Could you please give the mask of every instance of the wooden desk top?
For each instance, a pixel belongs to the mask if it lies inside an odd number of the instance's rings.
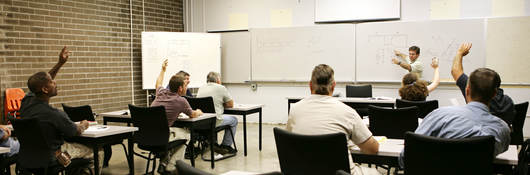
[[[131,132],[138,131],[137,127],[118,126],[110,125],[95,125],[91,126],[80,135],[82,137],[88,137],[95,138],[125,133]]]
[[[10,147],[0,147],[0,155],[2,153],[6,153],[10,152]]]
[[[240,111],[244,111],[251,110],[263,107],[265,105],[263,104],[233,104],[235,105],[231,108],[225,108],[225,110],[231,110]]]

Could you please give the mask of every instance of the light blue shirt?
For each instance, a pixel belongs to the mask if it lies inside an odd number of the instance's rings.
[[[10,147],[10,152],[2,154],[0,154],[6,157],[9,157],[14,155],[15,154],[19,152],[20,145],[18,141],[13,139],[14,138],[8,137],[6,140],[2,141],[0,141],[0,147]],[[1,130],[0,131],[0,138],[2,138],[3,137],[5,133]]]
[[[489,108],[485,104],[477,102],[471,102],[464,106],[455,106],[440,108],[432,112],[425,117],[420,126],[416,129],[415,133],[425,135],[443,138],[465,138],[477,136],[494,136],[495,140],[494,153],[495,156],[507,150],[510,143],[510,130],[507,124],[501,119],[489,113]],[[404,163],[403,161],[404,151],[402,150],[399,159],[400,166],[403,167]]]

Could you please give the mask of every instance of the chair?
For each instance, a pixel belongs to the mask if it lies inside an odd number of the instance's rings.
[[[18,155],[17,168],[23,172],[27,172],[27,171],[38,174],[58,174],[59,172],[70,171],[79,168],[89,168],[91,162],[87,159],[77,158],[71,160],[71,164],[65,168],[57,163],[55,157],[55,151],[52,151],[48,143],[44,133],[57,132],[51,123],[46,122],[42,122],[37,118],[30,118],[26,119],[20,119],[12,120],[14,130],[20,143],[20,147]]]
[[[516,145],[521,145],[523,142],[523,128],[529,103],[528,101],[523,103],[517,104],[516,103],[514,107],[515,109],[515,115],[514,119],[512,123],[512,132],[510,133],[511,137],[511,143],[509,144]]]
[[[282,173],[287,175],[294,174],[315,175],[334,174],[338,170],[342,170],[349,173],[350,172],[348,148],[347,147],[346,136],[342,133],[338,133],[319,135],[303,135],[294,133],[275,127],[274,130],[274,134],[278,156]]]
[[[410,175],[422,175],[426,174],[437,175],[442,175],[452,174],[456,175],[479,174],[493,174],[494,144],[495,140],[493,136],[482,136],[458,139],[452,139],[440,138],[415,134],[411,132],[407,132],[405,135],[404,162],[405,168],[405,174]]]
[[[419,118],[423,119],[426,116],[431,112],[439,107],[438,100],[420,101],[412,101],[400,99],[396,99],[396,107],[399,108],[414,106],[416,106],[419,108],[418,117]]]
[[[69,106],[63,103],[62,105],[63,109],[68,116],[72,121],[77,122],[84,120],[91,121],[96,121],[94,116],[97,115],[92,111],[91,106],[87,105],[79,106],[75,107]],[[119,141],[112,143],[108,145],[104,146],[104,167],[107,167],[110,159],[112,155],[112,150],[110,146],[112,145],[121,144],[124,150],[124,152],[126,156],[124,157],[128,158],[127,154],[127,150],[122,140],[119,140]]]
[[[529,148],[530,143],[530,139],[526,139],[522,144],[521,150],[519,151],[518,158],[518,164],[516,168],[515,169],[514,175],[527,175],[528,173],[528,165],[530,162],[530,146]]]
[[[7,123],[9,117],[17,117],[19,114],[18,110],[19,110],[21,105],[21,101],[24,97],[25,95],[24,91],[20,88],[7,88],[5,92],[4,111],[4,120],[3,118],[4,123]]]
[[[191,97],[185,96],[185,97],[192,108],[193,110],[200,109],[201,109],[202,112],[207,113],[216,113],[214,104],[213,99],[214,98],[210,96],[208,97]],[[234,141],[234,148],[237,152],[237,147],[235,142],[235,138],[230,127],[231,126],[219,126],[215,128],[216,133],[217,133],[224,130],[224,131],[228,130],[230,132],[231,136]],[[209,133],[207,129],[202,129],[202,128],[197,131],[200,133]],[[202,134],[205,135],[210,135],[208,134]]]
[[[18,158],[18,154],[15,154],[9,157],[4,157],[0,158],[0,174],[11,174],[11,170],[10,166],[16,163]]]
[[[410,107],[394,109],[381,107],[377,106],[369,105],[369,128],[373,135],[378,136],[385,136],[389,138],[399,139],[403,139],[405,132],[410,131],[414,131],[418,126],[418,117],[417,119],[418,111],[418,107],[414,106]]]
[[[214,175],[209,173],[208,173],[196,168],[192,167],[191,165],[187,164],[181,160],[177,160],[176,164],[176,168],[178,172],[179,175]]]
[[[146,174],[154,173],[156,166],[156,158],[159,158],[168,152],[168,149],[176,147],[185,144],[187,140],[185,139],[180,139],[169,142],[169,128],[166,114],[164,106],[146,107],[139,107],[129,104],[129,108],[133,125],[139,129],[138,131],[133,134],[133,139],[140,149],[150,151],[147,157],[141,154],[134,152],[134,154],[145,159],[147,159]],[[152,171],[149,172],[150,161],[153,161]]]
[[[346,85],[346,97],[372,97],[372,85],[370,84],[366,84],[368,85]]]

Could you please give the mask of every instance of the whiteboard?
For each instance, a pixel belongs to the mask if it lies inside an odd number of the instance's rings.
[[[393,50],[396,49],[408,55],[408,48],[413,45],[420,47],[420,54],[419,59],[424,66],[423,79],[428,80],[432,80],[433,70],[430,65],[432,57],[437,57],[439,61],[440,77],[442,81],[453,81],[450,73],[453,59],[457,50],[462,42],[473,42],[473,47],[469,55],[463,59],[464,72],[468,73],[479,67],[484,67],[486,58],[485,25],[484,19],[466,19],[464,20],[445,20],[425,21],[364,23],[356,25],[357,45],[357,81],[367,81],[400,82],[402,77],[409,72],[391,62],[391,58],[395,56]]]
[[[526,16],[527,17],[498,18],[492,18],[487,20],[487,67],[491,68],[498,72],[503,83],[517,83],[530,84],[530,46],[530,17]]]
[[[155,84],[161,69],[162,64],[164,59],[168,58],[168,66],[164,78],[163,86],[167,86],[170,78],[180,70],[184,70],[190,74],[190,83],[187,87],[198,87],[205,84],[207,74],[211,71],[220,72],[221,53],[220,52],[220,34],[197,33],[175,32],[142,32],[142,85],[143,89],[155,89]]]
[[[333,24],[329,25],[321,25],[305,27],[273,28],[259,28],[251,29],[251,53],[251,69],[252,81],[309,81],[313,68],[319,64],[328,64],[335,70],[335,81],[354,81],[355,73],[355,29],[354,24]]]
[[[349,21],[375,20],[390,19],[399,19],[401,15],[400,0],[315,0],[315,22],[326,22]]]
[[[222,33],[221,36],[222,51],[221,66],[222,64],[221,71],[223,72],[222,77],[222,82],[229,83],[242,83],[250,80],[250,55],[251,57],[250,48],[251,50],[250,41],[250,32],[246,31],[240,32],[232,32]]]

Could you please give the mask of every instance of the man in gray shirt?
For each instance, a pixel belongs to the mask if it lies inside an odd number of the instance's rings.
[[[224,108],[230,108],[234,106],[234,102],[227,89],[221,83],[220,74],[216,72],[210,72],[207,76],[207,84],[199,88],[198,92],[197,97],[205,97],[212,96],[214,101],[215,111],[217,115],[217,119],[216,126],[224,126],[229,125],[232,132],[235,136],[237,125],[237,118],[233,116],[223,116]],[[231,147],[234,142],[229,132],[229,130],[225,130],[223,139],[222,143],[219,147],[223,149],[228,153],[235,154],[237,151]]]

